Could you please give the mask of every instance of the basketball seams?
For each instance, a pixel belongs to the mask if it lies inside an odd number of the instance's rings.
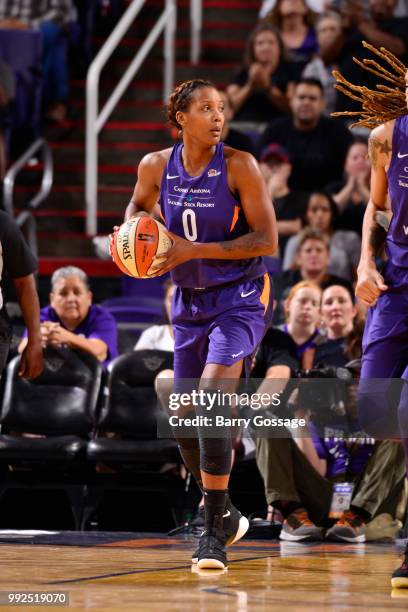
[[[135,234],[135,248],[134,246],[135,260],[139,277],[146,276],[152,264],[152,260],[155,256],[157,252],[159,240],[159,229],[156,221],[150,217],[141,217],[137,226]],[[148,240],[141,239],[141,235],[153,235],[154,239],[153,242]],[[142,266],[145,260],[147,260],[147,265]]]
[[[130,219],[128,222],[123,223],[119,230],[114,235],[111,246],[111,251],[112,259],[121,271],[127,275],[137,278],[149,278],[148,272],[153,264],[153,258],[163,256],[172,245],[172,241],[168,237],[162,224],[151,217],[138,217]]]

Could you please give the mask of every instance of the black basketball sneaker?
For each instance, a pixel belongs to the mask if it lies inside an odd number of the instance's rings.
[[[239,510],[233,506],[229,497],[228,497],[225,511],[223,517],[223,529],[225,536],[225,546],[229,546],[240,540],[246,533],[249,527],[249,522],[247,518],[241,514]],[[197,563],[199,550],[197,548],[192,555],[192,563]]]
[[[220,570],[227,568],[227,558],[225,549],[226,539],[226,535],[222,527],[223,523],[222,517],[214,516],[214,526],[209,530],[204,531],[200,538],[197,554],[197,568],[201,570],[213,569]]]

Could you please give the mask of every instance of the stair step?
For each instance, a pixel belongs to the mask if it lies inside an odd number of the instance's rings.
[[[128,184],[116,185],[112,185],[100,184],[98,188],[98,211],[118,211],[119,216],[122,217],[133,192],[135,182],[133,178]],[[54,185],[52,191],[43,206],[49,208],[57,208],[62,211],[67,210],[80,210],[85,211],[85,195],[84,184],[58,185]],[[23,208],[29,196],[32,196],[38,189],[26,186],[16,186],[16,192],[15,205],[16,209]]]
[[[38,252],[39,256],[80,257],[94,257],[95,255],[93,244],[90,238],[81,233],[67,232],[37,232],[38,246]]]
[[[39,234],[44,236],[64,232],[70,232],[72,236],[84,234],[86,230],[86,217],[73,217],[65,218],[59,214],[59,215],[47,217],[40,217],[36,216],[36,226]],[[123,206],[121,211],[119,211],[115,214],[108,217],[98,216],[98,235],[106,235],[112,233],[114,225],[121,225],[124,218],[125,206]]]
[[[113,147],[105,146],[109,143],[99,143],[104,146],[99,148],[98,161],[99,159],[99,169],[103,166],[132,166],[132,172],[135,177],[136,175],[137,166],[143,156],[153,151],[163,149],[169,146],[169,143],[160,143],[130,142],[126,143],[120,142],[110,143]],[[80,146],[61,148],[53,148],[53,153],[55,165],[64,164],[80,164],[84,167],[85,159],[85,144],[81,142],[68,143]]]
[[[84,270],[90,278],[95,277],[119,277],[123,276],[121,272],[113,262],[108,260],[103,260],[93,257],[71,257],[67,258],[62,256],[40,256],[38,261],[39,263],[39,274],[43,276],[51,276],[56,269],[70,265],[78,267]]]
[[[76,234],[84,234],[86,230],[86,210],[64,211],[60,209],[40,209],[35,213],[37,232],[70,232]],[[98,211],[98,234],[104,235],[112,232],[115,225],[120,225],[123,221],[125,209],[125,202],[121,202],[121,206],[114,210],[105,211]]]

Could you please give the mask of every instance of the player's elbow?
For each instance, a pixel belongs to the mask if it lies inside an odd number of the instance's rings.
[[[278,235],[276,230],[268,232],[264,232],[263,251],[260,255],[267,256],[271,256],[275,255],[278,248]]]

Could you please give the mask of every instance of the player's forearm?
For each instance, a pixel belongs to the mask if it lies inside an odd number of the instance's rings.
[[[143,212],[147,214],[149,214],[143,207],[135,202],[135,201],[131,200],[127,207],[125,211],[124,220],[127,221],[132,217],[138,214]]]
[[[375,266],[375,257],[377,253],[383,232],[382,228],[378,225],[375,219],[375,215],[378,210],[371,199],[367,205],[364,217],[362,231],[362,241],[360,261],[358,267],[359,270],[367,266]]]
[[[197,258],[210,259],[220,259],[233,260],[251,258],[266,255],[273,255],[277,248],[277,235],[259,230],[256,230],[233,240],[215,243],[197,243]]]
[[[22,311],[25,324],[26,324],[29,342],[41,342],[40,321],[40,307],[33,274],[25,277],[14,279],[14,283],[18,301]]]

